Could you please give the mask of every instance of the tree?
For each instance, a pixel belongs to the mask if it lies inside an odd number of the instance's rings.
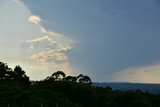
[[[7,63],[0,62],[0,80],[3,80],[8,79],[8,78],[10,75],[12,71],[12,69],[8,67]]]
[[[29,77],[26,75],[24,70],[22,70],[22,69],[19,65],[15,67],[13,73],[14,71],[13,75],[13,79],[17,82],[27,84],[25,85],[32,83],[29,81]]]
[[[26,77],[25,71],[23,70],[22,69],[19,65],[14,68],[14,73],[17,78]]]
[[[60,81],[67,75],[65,73],[61,71],[58,71],[54,73],[48,78],[51,79],[52,79],[56,81]]]
[[[62,80],[69,82],[76,82],[77,81],[77,77],[72,76],[68,76],[66,77]]]
[[[81,75],[77,76],[77,79],[79,83],[81,83],[92,84],[92,82],[89,76],[80,74]]]

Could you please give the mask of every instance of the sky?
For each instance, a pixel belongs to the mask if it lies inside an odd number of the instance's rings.
[[[31,80],[36,80],[45,79],[46,77],[59,70],[63,71],[68,75],[77,75],[82,73],[91,77],[92,81],[101,82],[127,82],[150,83],[160,83],[160,33],[160,4],[159,0],[85,0],[1,0],[0,3],[0,51],[0,61],[5,62],[14,69],[14,65],[19,65],[24,69]]]

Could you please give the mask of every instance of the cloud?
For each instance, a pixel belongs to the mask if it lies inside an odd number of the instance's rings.
[[[134,82],[149,83],[160,83],[160,76],[159,78],[160,72],[160,63],[155,63],[157,64],[154,64],[146,66],[133,67],[125,69],[116,73],[114,77],[115,82],[116,81],[125,82]]]
[[[28,20],[33,23],[38,24],[39,24],[41,20],[42,19],[38,16],[33,15],[29,17]]]
[[[27,40],[27,41],[22,43],[20,47],[20,51],[26,54],[27,55],[28,53],[28,55],[40,53],[40,52],[45,51],[49,49],[53,50],[58,48],[58,44],[53,40],[52,39],[52,38],[47,37],[49,36],[43,36],[45,37],[38,38],[31,40]]]
[[[39,26],[39,31],[46,36],[37,37],[37,38],[31,40],[27,40],[24,42],[20,44],[20,48],[19,49],[22,56],[22,61],[32,63],[37,63],[41,65],[45,65],[48,69],[48,73],[49,72],[52,70],[61,70],[67,73],[70,73],[72,68],[69,63],[67,53],[74,48],[75,44],[76,43],[63,35],[47,29],[43,26],[41,24],[42,18],[41,20],[40,16],[32,15],[27,19],[31,22]]]
[[[72,40],[67,39],[63,40],[63,41],[59,38],[61,42],[59,42],[53,39],[54,37],[55,39],[54,35],[50,36],[46,36],[38,38],[32,40],[28,40],[24,42],[20,45],[20,50],[21,54],[23,57],[23,61],[28,62],[34,62],[49,66],[52,66],[55,70],[55,68],[58,69],[64,70],[68,73],[71,68],[68,62],[69,57],[65,54],[67,53],[75,47],[71,41]],[[64,43],[60,43],[64,41],[66,42]]]
[[[47,33],[47,30],[43,27],[41,25],[40,30],[42,33]]]
[[[41,19],[41,16],[32,14],[30,13],[34,13],[26,6],[24,1],[22,0],[2,0],[5,2],[1,4],[3,5],[0,10],[1,15],[0,20],[1,24],[0,27],[5,28],[0,30],[0,35],[3,39],[0,40],[0,45],[1,43],[0,50],[1,48],[0,56],[2,57],[0,57],[3,62],[7,62],[10,66],[14,68],[15,65],[20,65],[26,72],[32,80],[36,80],[43,79],[50,75],[54,72],[58,70],[61,70],[68,74],[73,71],[71,66],[69,63],[69,58],[67,55],[74,47],[74,42],[64,35],[55,32],[45,28],[46,27],[41,25],[41,21],[48,22]]]
[[[68,61],[68,57],[64,54],[66,53],[59,52],[56,50],[48,50],[41,52],[42,53],[35,54],[27,58],[26,61],[29,60],[35,61],[40,63],[47,64],[63,64],[67,62]]]
[[[21,3],[21,0],[12,0],[18,3]]]
[[[44,33],[48,35],[53,35],[64,36],[55,32],[46,30],[45,28],[40,25],[40,32]]]

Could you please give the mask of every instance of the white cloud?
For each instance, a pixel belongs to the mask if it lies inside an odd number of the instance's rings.
[[[27,40],[20,45],[20,49],[19,49],[22,56],[22,61],[32,63],[38,63],[41,65],[46,65],[47,69],[48,68],[50,72],[51,70],[52,69],[56,70],[55,69],[64,71],[64,72],[68,73],[71,71],[71,67],[68,62],[69,59],[66,53],[73,49],[75,43],[71,40],[63,35],[55,32],[54,31],[50,31],[43,26],[41,24],[42,18],[41,20],[40,16],[32,15],[27,19],[31,22],[39,26],[39,30],[43,35],[47,35],[45,36],[38,37],[36,38],[31,40]]]
[[[57,38],[53,36],[55,35],[51,36],[46,36],[39,38],[38,38],[31,40],[27,40],[27,41],[22,43],[20,46],[20,51],[23,55],[24,52],[26,55],[30,55],[40,53],[44,51],[53,50],[57,52],[66,52],[74,48],[74,42],[73,42],[70,40],[65,38],[60,38],[62,37],[55,39]],[[63,41],[61,40],[63,39]]]
[[[30,60],[45,64],[60,64],[67,63],[68,59],[68,57],[64,54],[66,53],[62,53],[55,50],[48,50],[41,52],[42,53],[35,54],[27,58],[26,61],[29,60],[30,62]]]
[[[30,55],[39,53],[45,51],[49,49],[53,50],[59,48],[57,46],[59,45],[53,40],[47,36],[45,36],[41,38],[32,39],[34,40],[29,40],[25,42],[22,43],[20,47],[20,51],[23,55],[23,53],[27,55]]]
[[[66,53],[74,48],[72,44],[71,40],[67,39],[63,40],[60,40],[61,42],[59,42],[53,39],[54,38],[54,34],[53,36],[45,36],[40,38],[32,39],[34,40],[29,40],[25,42],[22,43],[20,47],[20,51],[23,57],[23,61],[28,62],[34,62],[49,66],[55,69],[55,68],[63,70],[66,72],[70,72],[71,67],[70,66],[68,63],[68,59],[69,59]],[[66,42],[65,43],[61,43],[64,41]]]
[[[43,27],[41,25],[40,30],[42,33],[47,33],[47,30]]]
[[[115,82],[116,81],[125,82],[134,82],[149,83],[160,83],[160,64],[159,63],[155,64],[146,66],[134,67],[128,68],[118,72],[116,74],[114,77]]]
[[[48,35],[53,35],[64,36],[55,32],[46,30],[45,28],[40,25],[40,32],[44,33]]]
[[[28,20],[33,23],[37,24],[40,23],[41,20],[42,19],[38,16],[33,15],[29,17]]]

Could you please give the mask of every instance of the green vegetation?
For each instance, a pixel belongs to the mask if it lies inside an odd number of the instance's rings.
[[[80,74],[80,75],[76,77],[70,76],[66,76],[64,72],[60,71],[58,71],[54,73],[50,76],[43,80],[31,83],[25,73],[20,66],[16,66],[14,70],[8,67],[6,63],[4,63],[0,62],[0,107],[160,107],[160,95],[155,95],[147,93],[145,93],[140,90],[132,91],[134,90],[124,92],[113,90],[109,87],[104,88],[100,87],[94,87],[93,88],[91,79],[88,76]]]

